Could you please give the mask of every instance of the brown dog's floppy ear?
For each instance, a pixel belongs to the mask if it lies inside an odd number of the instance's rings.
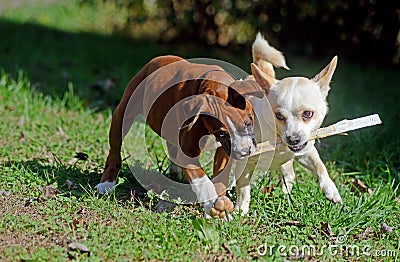
[[[234,107],[238,108],[242,110],[245,109],[246,105],[246,100],[244,96],[235,89],[229,86],[228,89],[228,95],[227,102]]]
[[[261,89],[261,88],[256,81],[249,79],[245,79],[247,80],[238,80],[231,83],[228,90],[228,94],[232,95],[236,95],[231,91],[229,91],[229,89],[233,89],[238,93],[246,97],[247,96],[251,95],[262,99],[265,94],[265,91]]]
[[[181,102],[183,103],[180,107],[180,108],[177,112],[177,116],[178,124],[182,124],[183,125],[179,128],[182,129],[186,129],[190,130],[194,125],[200,116],[201,113],[208,112],[210,111],[209,103],[207,97],[207,95],[197,95],[192,98],[185,100],[187,101]]]
[[[265,92],[268,93],[271,86],[275,84],[278,80],[277,80],[272,76],[263,72],[256,64],[252,63],[251,64],[251,68],[252,74],[254,77],[256,81]]]
[[[329,85],[331,81],[332,77],[337,65],[337,56],[335,56],[327,66],[319,73],[310,80],[317,82],[321,89],[322,94],[323,94],[325,98],[327,96],[330,89]]]

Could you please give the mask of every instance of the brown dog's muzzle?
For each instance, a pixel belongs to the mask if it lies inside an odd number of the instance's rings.
[[[221,145],[226,153],[231,157],[236,160],[240,160],[249,156],[254,152],[257,146],[257,142],[254,135],[252,134],[247,134],[242,137],[240,135],[240,140],[246,140],[249,142],[247,146],[237,147],[232,147],[232,143],[235,143],[235,141],[232,141],[231,137],[228,132],[225,132],[221,131],[216,134],[214,134],[216,138],[217,141],[221,143]],[[238,135],[234,135],[235,138],[238,138]],[[240,150],[232,150],[236,148],[239,149],[240,147]]]

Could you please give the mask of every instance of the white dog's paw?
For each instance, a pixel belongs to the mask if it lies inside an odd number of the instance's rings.
[[[104,181],[106,182],[102,182],[95,186],[96,190],[97,188],[98,193],[103,195],[104,194],[112,193],[116,184],[116,181],[108,182],[110,181]]]
[[[332,192],[328,193],[325,193],[326,198],[332,202],[334,203],[338,203],[342,204],[343,202],[339,193],[340,192]]]
[[[293,188],[294,183],[286,181],[286,182],[282,180],[283,184],[282,182],[282,189],[283,193],[288,194],[290,194]]]
[[[343,202],[339,193],[338,190],[335,185],[332,181],[329,181],[325,183],[320,183],[320,187],[321,189],[324,193],[327,199],[334,203],[343,203]]]
[[[233,212],[234,216],[236,216],[240,214],[240,216],[244,217],[245,216],[247,215],[249,211],[249,207],[241,207],[237,205],[236,205]]]
[[[249,199],[246,201],[242,199],[238,199],[240,200],[236,203],[233,213],[235,216],[239,214],[243,217],[244,216],[248,214],[250,207],[250,199]]]

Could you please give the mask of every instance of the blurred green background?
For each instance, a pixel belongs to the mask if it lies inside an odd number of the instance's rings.
[[[324,1],[274,0],[202,0],[196,1],[162,0],[148,0],[144,1],[132,0],[81,0],[82,5],[92,5],[111,12],[107,22],[113,32],[139,39],[151,39],[166,43],[195,43],[199,45],[219,46],[233,48],[249,47],[258,31],[264,33],[271,42],[286,51],[295,54],[319,57],[336,54],[354,61],[369,63],[376,63],[388,65],[399,64],[400,54],[399,16],[400,12],[400,2],[395,0],[378,1],[366,0],[345,1],[341,0]]]
[[[78,0],[68,1],[46,0],[18,0],[14,1],[0,0],[0,63],[7,71],[16,75],[21,68],[33,80],[38,82],[39,89],[53,95],[60,92],[59,83],[63,83],[64,90],[71,79],[80,87],[89,86],[97,90],[86,89],[80,95],[90,103],[95,102],[94,106],[114,106],[120,95],[120,91],[106,101],[101,101],[105,91],[116,86],[123,86],[145,62],[157,55],[171,53],[187,57],[213,57],[231,62],[248,71],[251,60],[251,46],[257,32],[261,32],[271,44],[283,51],[292,70],[289,74],[297,74],[297,68],[305,69],[300,74],[308,74],[307,69],[319,70],[307,61],[300,62],[301,66],[294,64],[300,59],[320,62],[321,66],[335,55],[339,55],[339,62],[368,68],[372,67],[391,70],[399,69],[400,61],[400,2],[395,0],[379,1],[366,0],[352,1],[316,1],[260,0],[256,1],[236,0],[201,0],[197,1],[161,0]],[[127,67],[130,72],[121,72]],[[282,76],[289,73],[282,71]]]

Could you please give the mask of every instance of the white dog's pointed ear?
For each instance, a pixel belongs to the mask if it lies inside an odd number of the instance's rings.
[[[313,81],[317,82],[321,89],[322,93],[325,97],[327,96],[330,89],[329,85],[331,81],[333,74],[336,68],[337,62],[337,56],[335,56],[331,61],[322,71],[312,78]]]
[[[268,93],[272,85],[274,85],[277,81],[274,77],[270,75],[263,72],[256,64],[252,63],[251,64],[251,68],[252,74],[254,77],[256,81],[265,92]]]

